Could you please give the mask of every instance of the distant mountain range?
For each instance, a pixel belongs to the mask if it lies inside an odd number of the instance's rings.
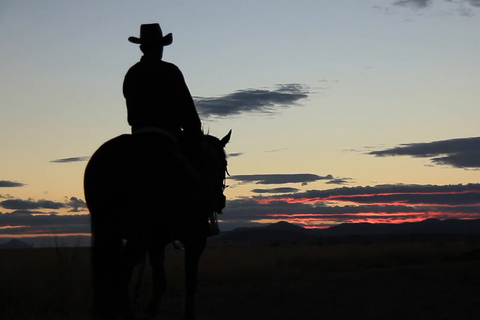
[[[0,249],[8,249],[35,248],[44,248],[67,247],[89,247],[91,242],[90,236],[60,236],[56,237],[50,236],[40,236],[38,237],[33,237],[18,239],[6,240],[8,239],[0,239]],[[7,240],[8,242],[2,243]]]
[[[290,242],[297,241],[315,240],[319,235],[319,234],[287,222],[282,221],[270,225],[259,227],[238,228],[231,231],[221,233],[218,237],[220,240],[232,242],[253,242],[276,241],[286,241]]]
[[[480,220],[464,220],[450,219],[446,220],[430,219],[429,219],[418,222],[410,222],[398,224],[380,223],[375,224],[367,223],[346,223],[327,229],[322,230],[321,234],[324,236],[340,236],[363,235],[387,235],[410,234],[445,234],[480,235]]]
[[[13,239],[4,244],[0,244],[0,249],[29,249],[30,247],[31,246],[27,243],[16,239]]]
[[[446,237],[461,236],[476,236],[480,237],[480,220],[457,220],[453,219],[449,220],[428,219],[420,222],[411,222],[398,224],[380,223],[346,223],[331,227],[327,229],[306,229],[296,225],[283,221],[273,224],[261,227],[241,228],[222,233],[214,239],[229,242],[286,242],[319,241],[323,239],[328,241],[332,238],[360,237],[395,238],[399,238],[409,236],[425,237],[438,236]]]
[[[345,223],[325,229],[308,229],[283,221],[260,227],[254,227],[238,228],[231,231],[222,232],[217,236],[210,238],[210,242],[245,243],[299,243],[303,242],[318,243],[332,243],[356,241],[364,242],[379,241],[411,240],[436,238],[447,239],[464,239],[471,238],[480,239],[480,220],[458,220],[452,219],[448,220],[428,219],[423,221],[397,224],[381,223],[374,224],[370,223]],[[22,241],[15,239],[0,245],[0,249],[18,249],[34,247],[75,247],[90,246],[90,237],[57,237],[58,241],[51,237],[39,237],[38,239],[32,238]]]

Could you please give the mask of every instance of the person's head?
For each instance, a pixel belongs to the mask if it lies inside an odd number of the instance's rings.
[[[170,45],[173,41],[173,37],[171,33],[170,33],[165,36],[164,37],[160,26],[157,22],[153,24],[142,24],[140,28],[140,38],[134,37],[133,36],[128,38],[129,41],[136,44],[140,44],[140,49],[145,55],[152,56],[159,56],[161,59],[163,55],[163,50],[164,46]]]
[[[145,56],[158,57],[161,59],[163,58],[163,48],[165,48],[161,45],[145,44],[141,44],[140,47],[140,49]]]

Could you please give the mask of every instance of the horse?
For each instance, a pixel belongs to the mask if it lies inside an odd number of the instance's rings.
[[[95,319],[134,318],[128,293],[128,284],[134,267],[148,250],[153,273],[153,296],[147,308],[149,314],[155,314],[165,289],[166,282],[163,267],[165,245],[176,240],[182,241],[185,251],[185,301],[184,312],[185,320],[194,320],[194,295],[197,283],[198,263],[205,247],[208,236],[218,233],[215,216],[225,207],[225,178],[228,173],[226,155],[224,149],[231,136],[231,130],[222,140],[205,133],[196,162],[188,160],[180,149],[179,144],[171,135],[161,131],[149,131],[140,133],[120,135],[106,142],[93,154],[86,167],[84,177],[84,192],[91,219],[92,247],[91,251],[94,294],[93,299],[93,313]]]

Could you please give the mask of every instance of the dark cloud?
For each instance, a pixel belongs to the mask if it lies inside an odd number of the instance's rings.
[[[251,190],[251,192],[256,193],[266,193],[279,194],[284,193],[282,194],[289,193],[294,193],[299,191],[300,190],[296,188],[286,187],[280,187],[282,188],[263,189],[255,189]]]
[[[67,196],[64,202],[57,202],[49,200],[41,199],[43,200],[35,200],[29,199],[27,200],[11,198],[0,202],[0,206],[6,209],[15,210],[18,210],[13,212],[22,213],[45,214],[46,212],[39,210],[46,209],[51,209],[55,210],[62,209],[70,209],[71,212],[77,212],[81,211],[86,210],[87,206],[84,200],[74,197],[68,198]],[[38,211],[31,211],[36,210]]]
[[[350,178],[335,178],[326,182],[326,184],[333,184],[342,185],[350,183],[352,179]]]
[[[398,0],[393,3],[394,5],[403,6],[410,6],[416,8],[425,8],[431,5],[432,4],[432,0]]]
[[[474,195],[478,195],[478,199],[480,203],[480,184],[436,185],[396,184],[386,184],[386,185],[347,187],[336,188],[325,190],[308,190],[304,192],[289,195],[289,197],[295,200],[309,200],[313,199],[319,201],[327,201],[351,199],[355,197],[366,197],[382,195],[391,195],[396,197],[389,198],[391,202],[400,202],[406,194],[418,194],[428,196],[432,194],[446,195],[451,194],[461,195],[470,193]],[[282,198],[282,196],[273,196],[269,198]],[[444,204],[449,204],[447,200]],[[422,203],[420,200],[416,203]]]
[[[445,165],[461,168],[480,168],[480,137],[471,137],[469,138],[465,138],[437,141],[425,143],[415,143],[403,144],[394,148],[369,152],[368,154],[381,157],[384,156],[408,156],[425,158],[429,158],[434,164]]]
[[[451,7],[447,7],[447,8],[440,12],[436,12],[437,15],[443,16],[447,16],[453,14],[458,14],[465,17],[471,17],[475,15],[475,12],[470,7],[472,7],[476,8],[480,7],[480,0],[444,0],[444,2],[449,3]],[[409,7],[415,9],[423,9],[433,7],[433,0],[399,0],[392,3],[397,6]],[[388,13],[388,8],[384,9],[385,8],[378,6],[374,6],[374,8],[383,9]]]
[[[229,179],[239,181],[245,183],[267,184],[275,184],[298,183],[307,184],[307,183],[316,181],[321,180],[329,180],[334,179],[332,175],[321,176],[314,174],[254,174],[250,175],[234,175],[229,177]]]
[[[18,182],[11,181],[5,180],[0,180],[0,188],[18,187],[21,187],[26,185],[26,184]]]
[[[7,228],[0,228],[0,234],[53,234],[76,233],[90,233],[90,218],[88,214],[78,215],[59,215],[55,214],[43,215],[34,215],[23,212],[13,212],[11,213],[4,213],[0,215],[0,227],[10,226]]]
[[[12,199],[9,199],[0,202],[0,206],[6,209],[19,210],[23,210],[46,209],[60,209],[66,207],[64,203],[51,201],[52,200],[40,200],[36,201],[32,200]]]
[[[266,215],[273,214],[292,215],[290,216],[301,215],[307,215],[314,214],[324,217],[330,215],[340,215],[366,213],[385,213],[412,212],[419,211],[412,206],[398,205],[347,205],[343,206],[333,205],[332,206],[319,203],[315,204],[298,202],[293,203],[279,200],[266,203],[259,202],[252,198],[243,198],[229,201],[225,210],[225,214],[222,218],[229,216],[236,219],[240,217],[254,220],[265,219]]]
[[[480,0],[467,0],[467,2],[471,5],[476,7],[480,7]]]
[[[87,209],[87,206],[84,200],[76,198],[77,197],[72,197],[66,202],[66,206],[72,208],[70,211],[71,212],[78,212],[83,211]]]
[[[272,153],[281,151],[289,149],[287,148],[281,148],[279,149],[267,150],[264,152],[268,153]]]
[[[381,203],[379,204],[397,203],[417,205],[447,205],[451,206],[462,205],[480,205],[480,190],[476,190],[468,193],[442,193],[422,194],[412,193],[390,194],[383,194],[362,196],[335,197],[335,201],[351,202],[360,204],[363,203]]]
[[[90,158],[90,156],[84,156],[80,157],[76,157],[66,158],[58,159],[50,161],[50,162],[57,163],[64,163],[77,162],[88,161]]]
[[[344,187],[325,190],[313,190],[290,194],[257,196],[232,200],[228,201],[224,214],[221,218],[225,228],[247,223],[263,223],[283,220],[306,226],[329,226],[335,224],[349,222],[385,222],[389,223],[413,221],[418,221],[430,218],[442,219],[463,218],[476,219],[480,218],[480,184],[454,185],[383,185],[360,187]]]
[[[0,235],[33,235],[37,236],[48,235],[58,235],[83,234],[91,234],[91,229],[89,224],[85,224],[83,225],[77,225],[47,226],[43,227],[29,226],[20,227],[4,229],[0,229]]]
[[[204,117],[220,117],[235,116],[247,113],[268,114],[274,113],[279,108],[289,107],[308,97],[309,93],[309,88],[301,84],[280,84],[274,89],[249,89],[239,90],[223,96],[210,98],[200,97],[195,97],[195,104],[200,115]]]
[[[239,152],[235,153],[230,153],[229,152],[228,157],[238,157],[244,155],[244,153],[242,152]]]
[[[458,206],[454,207],[438,206],[419,206],[397,205],[318,205],[306,203],[291,203],[284,201],[276,201],[268,203],[262,203],[249,199],[236,199],[228,202],[225,211],[225,215],[221,216],[224,221],[245,219],[251,221],[267,219],[279,219],[287,220],[290,218],[303,219],[307,218],[314,219],[330,220],[340,222],[352,222],[367,218],[388,219],[410,215],[427,218],[429,212],[433,212],[437,218],[449,218],[456,217],[461,218],[466,215],[480,217],[480,208],[477,206]]]
[[[23,209],[21,210],[17,210],[10,212],[10,214],[23,215],[38,215],[40,214],[45,215],[49,215],[56,214],[58,213],[50,211],[48,212],[31,210],[27,210]]]
[[[461,5],[465,4],[465,3],[475,7],[480,7],[480,0],[446,0],[444,1],[456,4]]]

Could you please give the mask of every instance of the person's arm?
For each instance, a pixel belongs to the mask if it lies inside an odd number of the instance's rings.
[[[127,119],[129,124],[132,125],[131,122],[132,115],[131,114],[131,109],[132,109],[130,104],[132,103],[132,92],[134,88],[132,87],[135,83],[132,80],[132,70],[130,69],[125,76],[122,89],[126,104],[127,110]]]
[[[195,136],[201,134],[202,134],[201,127],[201,122],[194,103],[193,99],[189,90],[187,86],[183,75],[177,67],[176,81],[177,96],[179,100],[179,105],[181,112],[181,118],[182,120],[181,125],[183,129],[187,134]]]
[[[150,99],[145,96],[145,91],[148,90],[149,79],[145,80],[144,70],[137,64],[130,68],[125,76],[123,84],[123,92],[126,102],[128,118],[128,123],[132,126],[144,124],[146,119],[145,114],[145,107]]]

